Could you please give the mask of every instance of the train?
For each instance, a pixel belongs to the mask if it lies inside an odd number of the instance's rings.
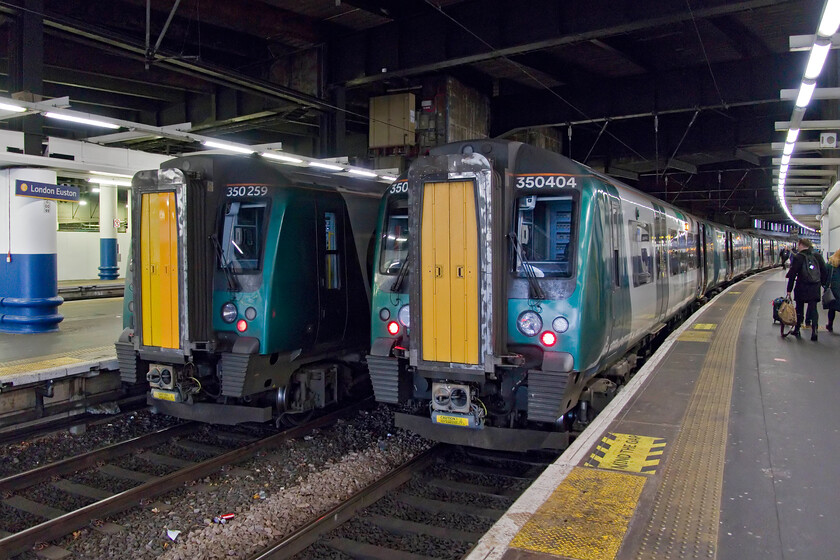
[[[398,406],[394,424],[436,441],[485,448],[518,451],[565,448],[626,381],[656,340],[722,287],[748,274],[777,265],[778,241],[703,220],[559,154],[517,142],[487,139],[459,142],[431,149],[388,189],[380,205],[374,255],[370,351],[366,358],[376,400]]]
[[[353,178],[270,162],[259,156],[200,154],[171,159],[157,169],[139,172],[132,179],[132,236],[124,303],[124,329],[115,345],[122,381],[128,384],[149,383],[147,401],[157,413],[217,424],[272,421],[288,425],[299,423],[314,411],[371,392],[363,358],[369,347],[370,274],[367,264],[384,184],[365,178]]]

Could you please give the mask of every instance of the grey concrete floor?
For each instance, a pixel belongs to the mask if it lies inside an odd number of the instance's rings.
[[[89,348],[105,346],[114,343],[122,331],[122,315],[123,297],[64,302],[59,308],[59,312],[64,316],[64,320],[60,323],[58,332],[34,334],[14,334],[0,333],[0,362],[4,362],[52,355]]]

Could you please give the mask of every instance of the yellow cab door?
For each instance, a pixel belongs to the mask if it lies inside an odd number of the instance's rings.
[[[141,205],[141,248],[140,263],[142,274],[141,280],[142,308],[142,341],[143,345],[175,349],[180,348],[178,264],[178,246],[175,193],[171,192],[143,193]]]
[[[470,181],[425,183],[423,194],[423,211],[421,220],[422,346],[422,360],[476,365],[482,363],[479,358],[479,290],[478,239],[474,183]]]

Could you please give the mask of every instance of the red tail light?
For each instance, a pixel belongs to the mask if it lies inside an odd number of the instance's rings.
[[[392,322],[388,323],[387,328],[388,332],[393,336],[394,336],[398,334],[400,329],[399,324],[395,321],[390,321]]]
[[[556,342],[556,336],[553,332],[545,331],[540,337],[542,344],[548,347],[553,346]]]
[[[236,323],[236,327],[239,332],[244,332],[248,329],[248,325],[246,321],[247,320],[241,319]]]

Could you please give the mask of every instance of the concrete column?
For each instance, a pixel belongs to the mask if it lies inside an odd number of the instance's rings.
[[[117,261],[117,229],[114,224],[117,214],[117,186],[100,185],[99,200],[100,251],[99,278],[105,280],[113,280],[119,277],[119,267]]]
[[[17,180],[56,184],[56,173],[50,170],[16,168],[0,170],[0,332],[19,333],[33,333],[55,331],[64,317],[58,313],[58,306],[64,302],[57,294],[57,205],[55,201],[15,195],[15,184]]]

